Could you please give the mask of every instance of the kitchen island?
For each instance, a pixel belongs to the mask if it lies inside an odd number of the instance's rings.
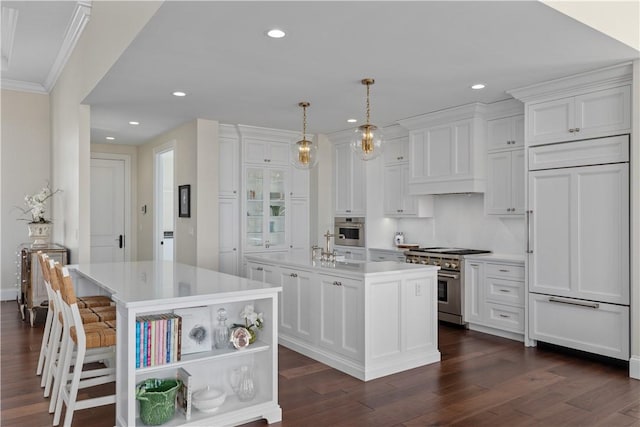
[[[438,267],[386,261],[382,262],[327,262],[284,254],[246,255],[248,278],[283,287],[280,295],[279,344],[326,364],[364,381],[440,361],[438,348],[437,273]]]
[[[165,426],[192,425],[238,425],[253,419],[264,418],[270,423],[281,421],[282,411],[278,404],[277,357],[277,335],[276,320],[278,316],[277,294],[281,291],[280,287],[200,268],[177,263],[160,261],[156,262],[131,262],[75,265],[69,267],[77,288],[86,292],[92,287],[111,296],[116,305],[117,314],[116,383],[116,426],[141,425],[135,395],[136,384],[150,378],[175,378],[178,370],[184,369],[191,374],[192,390],[196,391],[208,386],[224,390],[227,396],[223,404],[213,413],[201,412],[193,406],[190,421],[179,411]],[[185,329],[184,313],[199,314],[198,321],[211,330],[218,308],[226,308],[229,318],[228,324],[241,323],[240,312],[251,303],[257,313],[263,313],[264,324],[256,342],[239,351],[232,347],[217,349],[208,344],[189,354],[185,351],[188,333]],[[140,316],[178,314],[183,315],[182,344],[183,354],[178,362],[136,368],[136,318]],[[240,401],[235,395],[230,384],[231,372],[245,366],[252,369],[257,392],[255,397],[248,401]]]

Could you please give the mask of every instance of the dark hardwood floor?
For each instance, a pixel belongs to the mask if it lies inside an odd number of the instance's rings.
[[[279,402],[283,410],[283,421],[275,426],[428,426],[437,425],[474,426],[640,426],[640,381],[628,379],[627,366],[567,353],[550,347],[526,348],[517,342],[441,324],[439,342],[443,362],[363,383],[329,367],[284,348],[279,348]],[[0,420],[1,426],[50,426],[53,417],[47,413],[48,400],[43,397],[35,372],[42,334],[42,327],[32,328],[20,319],[15,302],[1,302],[1,355]],[[115,417],[114,405],[79,411],[74,416],[74,426],[113,426]],[[245,426],[264,426],[267,422],[260,420]]]

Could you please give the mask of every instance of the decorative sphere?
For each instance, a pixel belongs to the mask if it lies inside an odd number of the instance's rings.
[[[291,151],[290,157],[292,165],[299,169],[311,169],[316,165],[318,161],[317,146],[311,141],[304,139],[291,145],[290,151]]]
[[[350,143],[351,148],[361,160],[370,160],[375,158],[382,154],[384,146],[383,147],[384,138],[382,130],[373,124],[365,124],[356,128]]]

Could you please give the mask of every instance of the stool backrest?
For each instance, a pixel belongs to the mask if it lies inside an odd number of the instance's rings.
[[[70,306],[77,303],[72,279],[68,272],[68,269],[67,269],[58,263],[56,263],[55,268],[58,279],[63,300]]]

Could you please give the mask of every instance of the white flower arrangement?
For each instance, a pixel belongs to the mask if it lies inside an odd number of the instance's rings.
[[[253,305],[248,304],[250,305],[246,305],[240,313],[240,317],[244,320],[244,325],[240,324],[233,324],[232,328],[245,328],[249,332],[250,336],[249,344],[253,344],[257,338],[257,331],[253,328],[262,329],[264,322],[263,313],[256,313]]]
[[[24,215],[30,215],[31,219],[21,218],[22,220],[29,221],[32,223],[48,223],[51,221],[45,218],[45,209],[47,200],[62,190],[58,189],[52,192],[48,182],[46,184],[39,192],[32,195],[25,195],[24,202],[26,209],[18,207]]]

